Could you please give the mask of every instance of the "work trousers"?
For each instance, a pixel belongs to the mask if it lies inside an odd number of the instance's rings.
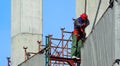
[[[72,45],[71,52],[71,56],[75,56],[79,58],[81,57],[81,54],[80,49],[82,46],[82,40],[77,40],[77,36],[73,34],[72,37]]]

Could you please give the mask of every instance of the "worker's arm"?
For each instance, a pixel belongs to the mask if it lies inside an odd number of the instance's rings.
[[[88,19],[84,21],[83,22],[81,26],[83,27],[87,27],[89,24],[89,20]]]
[[[88,19],[86,21],[86,25],[87,27],[90,23]]]
[[[77,19],[73,19],[75,27],[78,28],[82,26],[82,24],[80,24],[79,20],[78,22],[78,17]]]
[[[74,22],[78,20],[74,18],[73,18],[72,19]]]

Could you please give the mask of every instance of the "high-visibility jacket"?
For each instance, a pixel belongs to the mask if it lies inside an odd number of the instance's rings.
[[[73,34],[77,36],[78,39],[82,38],[84,36],[80,37],[80,34],[85,35],[86,35],[85,30],[85,29],[89,24],[89,20],[88,19],[84,20],[83,21],[81,17],[80,17],[74,20],[74,29]]]

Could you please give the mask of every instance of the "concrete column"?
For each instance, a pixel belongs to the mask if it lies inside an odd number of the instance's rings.
[[[11,0],[11,9],[12,7],[11,12],[11,39],[12,37],[11,44],[12,44],[11,47],[11,54],[12,62],[12,66],[16,66],[22,62],[24,61],[24,53],[23,46],[24,46],[28,47],[27,51],[36,52],[37,52],[38,49],[37,40],[42,40],[42,0]]]

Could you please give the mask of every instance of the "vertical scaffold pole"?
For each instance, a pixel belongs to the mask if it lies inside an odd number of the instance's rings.
[[[49,62],[48,55],[48,50],[46,50],[45,57],[46,64],[45,62],[46,65],[44,66],[49,66]],[[46,42],[45,40],[46,44],[46,47],[48,47],[48,36],[46,36]]]
[[[7,57],[8,65],[9,66],[10,66],[11,60],[10,62],[10,57]]]
[[[64,57],[64,40],[63,42],[64,38],[64,29],[66,28],[61,28],[62,34],[62,57]],[[64,62],[63,61],[62,66],[64,66]]]
[[[49,35],[48,38],[48,45],[50,48],[48,51],[48,55],[49,53],[48,58],[49,56],[48,60],[50,60],[49,62],[49,66],[52,66],[52,62],[50,59],[51,53],[52,55],[52,51],[51,47],[52,41],[51,42],[52,35]]]
[[[87,7],[87,0],[85,0],[85,6],[84,13],[86,13]]]
[[[51,66],[50,56],[51,54],[51,49],[47,49],[49,50],[46,50],[46,66]],[[50,37],[53,35],[48,35],[50,36],[46,36],[46,48],[50,48],[51,46],[51,42]]]

